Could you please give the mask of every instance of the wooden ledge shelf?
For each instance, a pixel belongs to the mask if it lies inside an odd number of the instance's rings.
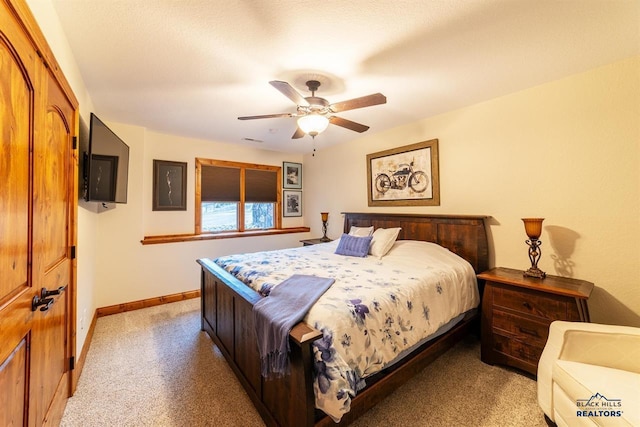
[[[248,231],[238,232],[228,232],[201,234],[188,234],[168,235],[146,236],[141,241],[142,245],[158,244],[184,242],[221,239],[236,238],[285,234],[307,232],[311,231],[309,227],[294,227],[290,228]]]

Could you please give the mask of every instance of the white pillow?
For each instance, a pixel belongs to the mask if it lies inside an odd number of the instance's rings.
[[[374,231],[374,227],[373,226],[367,227],[361,227],[351,226],[350,230],[348,234],[352,236],[361,237],[365,237],[372,236]]]
[[[379,258],[383,257],[391,248],[396,240],[401,229],[402,228],[390,228],[386,229],[382,228],[378,228],[373,232],[373,237],[369,251],[370,254]]]

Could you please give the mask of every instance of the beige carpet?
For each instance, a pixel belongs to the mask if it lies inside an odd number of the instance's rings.
[[[70,427],[113,426],[262,426],[262,421],[222,356],[205,333],[200,331],[199,298],[185,301],[99,318],[83,372],[75,395],[69,399],[61,425]],[[480,344],[475,338],[469,338],[450,350],[408,383],[352,425],[361,427],[380,426],[545,426],[543,415],[537,405],[535,381],[508,369],[485,365],[480,360]]]

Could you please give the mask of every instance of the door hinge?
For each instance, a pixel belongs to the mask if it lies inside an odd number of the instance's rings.
[[[76,259],[76,247],[75,245],[70,247],[70,258],[72,259]]]
[[[77,136],[73,136],[72,139],[72,147],[74,150],[77,149]]]
[[[45,67],[45,68],[49,69],[50,68],[48,63],[44,56],[40,50],[36,50],[36,53],[42,62]]]
[[[70,371],[74,370],[75,366],[75,356],[71,356],[69,360],[69,369]]]

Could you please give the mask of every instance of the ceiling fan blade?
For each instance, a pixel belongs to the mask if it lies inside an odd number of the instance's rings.
[[[367,131],[370,127],[359,123],[335,116],[331,116],[329,119],[330,123],[339,126],[361,133]]]
[[[349,100],[335,103],[330,105],[330,111],[335,112],[339,112],[361,108],[382,104],[386,103],[386,97],[380,93],[374,94]]]
[[[300,94],[287,82],[274,80],[269,82],[270,84],[291,100],[297,105],[308,106],[310,105],[305,98]]]
[[[290,113],[280,113],[278,114],[259,115],[255,116],[248,116],[238,117],[239,120],[247,120],[260,119],[271,118],[290,117],[294,117],[294,114]]]
[[[297,139],[301,138],[305,136],[305,132],[301,129],[298,126],[292,137],[292,139]]]

